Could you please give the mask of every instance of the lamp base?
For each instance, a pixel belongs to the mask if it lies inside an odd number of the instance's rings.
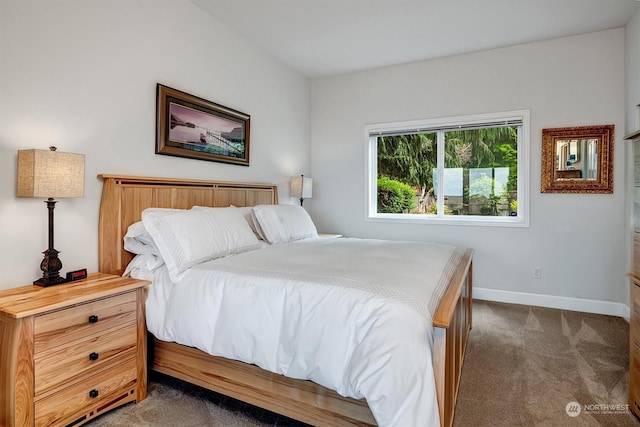
[[[58,276],[56,279],[46,278],[41,278],[33,282],[33,284],[38,286],[45,287],[52,286],[69,282],[66,278]]]
[[[60,276],[59,273],[62,267],[62,263],[58,257],[59,251],[51,248],[43,252],[44,258],[39,268],[43,271],[43,277],[33,282],[34,285],[42,286],[44,287],[51,286],[68,282],[66,278]]]

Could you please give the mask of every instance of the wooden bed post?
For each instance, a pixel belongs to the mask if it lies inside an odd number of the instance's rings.
[[[436,391],[438,398],[438,406],[440,422],[441,426],[446,426],[445,421],[445,403],[441,397],[445,395],[445,377],[446,355],[446,348],[447,330],[443,328],[434,327],[433,360],[434,375]]]
[[[433,319],[434,331],[433,356],[434,373],[441,427],[450,427],[453,422],[463,363],[469,334],[472,327],[472,252],[469,248],[464,258],[466,266],[457,270],[452,279],[452,283],[459,283],[458,288],[449,286]]]

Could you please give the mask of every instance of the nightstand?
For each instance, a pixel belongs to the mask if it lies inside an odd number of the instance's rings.
[[[139,402],[147,397],[146,335],[144,287],[151,282],[94,272],[85,279],[50,287],[26,286],[0,291],[0,425],[9,427],[20,426],[35,426],[80,425],[109,410],[129,402]]]
[[[640,416],[640,280],[634,274],[630,274],[631,278],[631,294],[630,305],[631,305],[629,330],[630,340],[630,360],[629,383],[629,408],[636,416]]]

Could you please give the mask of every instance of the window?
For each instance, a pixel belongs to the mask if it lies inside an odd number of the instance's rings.
[[[368,145],[368,219],[375,220],[415,221],[454,224],[485,225],[528,226],[528,212],[529,110],[511,112],[396,123],[369,125],[365,128]]]

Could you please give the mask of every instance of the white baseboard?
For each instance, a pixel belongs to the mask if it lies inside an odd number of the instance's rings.
[[[482,288],[473,288],[473,299],[543,307],[575,311],[608,315],[622,317],[629,321],[630,315],[630,309],[625,304],[605,301],[537,294]]]

